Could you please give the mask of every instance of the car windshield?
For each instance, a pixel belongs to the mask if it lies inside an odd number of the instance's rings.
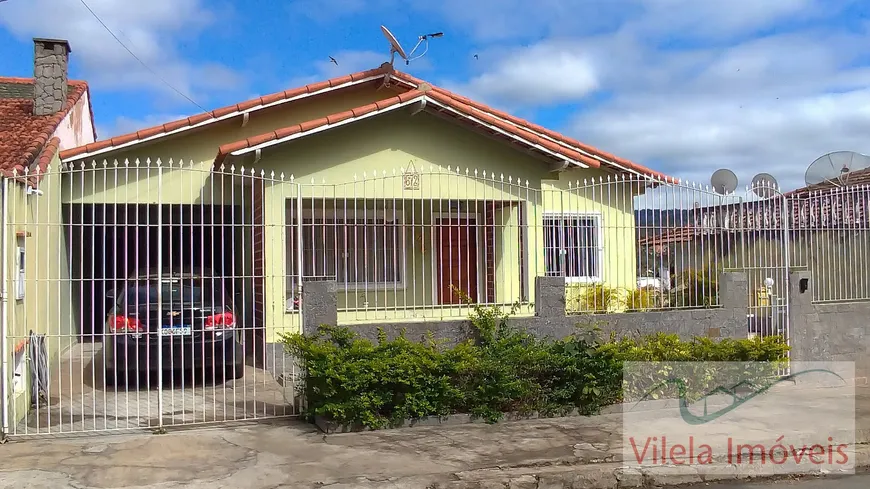
[[[194,280],[163,280],[159,285],[156,281],[140,282],[126,288],[126,304],[135,307],[158,304],[158,291],[163,304],[167,306],[177,304],[192,305],[198,307],[209,307],[215,305],[224,305],[229,302],[229,298],[217,281],[210,280],[204,281],[200,279]],[[214,285],[209,288],[208,284]]]

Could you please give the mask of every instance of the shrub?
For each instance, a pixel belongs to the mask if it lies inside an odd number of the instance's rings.
[[[717,341],[710,338],[696,338],[690,341],[682,341],[677,334],[657,333],[650,336],[617,338],[611,335],[611,341],[601,344],[600,350],[611,355],[620,362],[637,362],[625,371],[623,393],[627,401],[638,401],[646,395],[654,399],[683,395],[690,400],[695,400],[719,387],[728,387],[728,383],[740,378],[750,388],[775,376],[784,365],[789,348],[780,337],[755,338],[738,340],[727,338]],[[680,393],[677,385],[665,385],[649,393],[649,379],[660,379],[669,374],[673,374],[687,382],[686,391]]]
[[[662,306],[661,295],[654,287],[643,287],[627,291],[627,296],[625,301],[628,312],[645,311],[658,308]]]
[[[452,382],[462,364],[448,361],[431,339],[427,344],[407,340],[403,334],[389,342],[381,330],[377,344],[361,338],[345,327],[321,326],[314,335],[287,335],[284,339],[287,349],[303,362],[305,396],[313,410],[310,414],[371,428],[381,428],[408,418],[448,414],[462,394]],[[452,356],[454,360],[461,361],[461,349],[457,349]]]
[[[559,415],[576,409],[583,414],[595,414],[600,408],[639,394],[625,391],[623,368],[625,361],[665,362],[680,361],[734,361],[749,360],[770,362],[771,366],[784,357],[787,347],[775,338],[715,341],[707,338],[683,342],[675,335],[663,334],[641,337],[604,338],[578,329],[575,334],[557,341],[543,340],[508,324],[508,314],[497,308],[474,307],[470,317],[479,337],[448,348],[438,344],[431,336],[421,343],[408,340],[403,333],[389,341],[381,330],[377,342],[367,341],[345,327],[321,326],[314,335],[288,334],[283,339],[289,352],[303,361],[303,391],[307,399],[306,417],[321,416],[331,421],[360,428],[381,428],[411,419],[465,412],[494,423],[508,412]],[[663,387],[657,396],[674,394]]]
[[[571,285],[566,288],[566,309],[572,312],[583,313],[604,313],[616,310],[624,305],[619,289],[601,284],[595,284],[593,285]]]

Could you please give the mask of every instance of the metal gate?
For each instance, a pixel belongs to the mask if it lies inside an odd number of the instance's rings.
[[[788,344],[790,338],[789,321],[789,273],[791,262],[790,200],[777,189],[765,187],[722,196],[708,187],[682,183],[663,184],[636,199],[637,219],[647,224],[638,226],[639,241],[652,257],[639,264],[639,278],[644,284],[666,282],[669,275],[672,283],[660,285],[665,289],[690,289],[675,296],[688,298],[672,306],[707,307],[719,304],[714,277],[721,271],[745,272],[747,283],[747,299],[746,324],[748,337],[777,337]]]
[[[281,334],[299,331],[301,310],[282,300],[288,281],[282,247],[264,243],[284,243],[287,237],[283,226],[270,226],[266,214],[295,208],[299,187],[289,178],[238,168],[216,168],[191,162],[135,162],[70,166],[4,180],[3,225],[3,268],[9,276],[3,283],[3,431],[12,436],[136,429],[296,415],[297,397],[292,384],[294,365],[281,346]]]
[[[747,319],[749,337],[774,337],[790,345],[789,299],[792,244],[792,232],[790,228],[789,199],[775,188],[764,188],[757,192],[768,197],[767,198],[742,202],[737,228],[742,230],[740,247],[748,280],[749,298],[749,308]],[[791,371],[787,363],[779,373],[786,376]]]

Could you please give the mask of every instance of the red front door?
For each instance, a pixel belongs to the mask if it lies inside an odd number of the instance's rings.
[[[438,285],[438,299],[440,304],[462,304],[461,296],[452,289],[451,285],[468,295],[474,303],[478,300],[477,252],[477,239],[475,222],[474,218],[444,218],[438,220],[435,236],[437,241],[435,249],[438,253],[435,271]]]

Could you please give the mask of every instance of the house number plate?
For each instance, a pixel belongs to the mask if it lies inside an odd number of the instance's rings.
[[[407,173],[403,174],[403,190],[419,190],[420,186],[420,174],[415,172],[411,173]]]

